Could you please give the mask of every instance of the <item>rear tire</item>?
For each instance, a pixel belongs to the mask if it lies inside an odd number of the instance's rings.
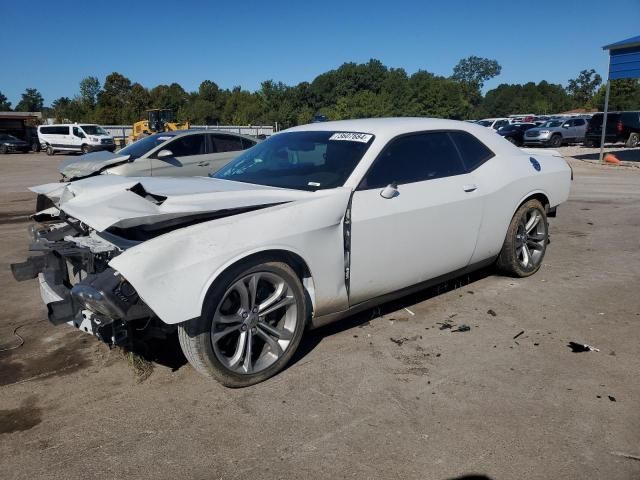
[[[47,155],[49,156],[53,156],[55,154],[55,150],[50,146],[48,146],[46,150]]]
[[[640,135],[637,133],[631,133],[625,144],[625,146],[629,148],[633,148],[637,147],[640,142]]]
[[[0,145],[0,154],[4,154],[3,155],[8,153],[8,147],[5,145]]]
[[[178,325],[179,342],[186,358],[196,370],[228,387],[236,388],[249,386],[263,381],[278,373],[286,366],[298,347],[305,329],[307,317],[307,300],[300,280],[289,265],[279,262],[270,262],[263,259],[240,264],[232,267],[213,284],[206,297],[201,316]]]
[[[553,135],[550,142],[550,145],[555,148],[560,147],[562,144],[562,136],[558,134],[554,135]]]
[[[505,274],[516,277],[527,277],[537,272],[542,264],[548,242],[548,224],[545,209],[539,200],[532,199],[520,206],[514,215],[509,226],[504,243],[496,264],[498,269]]]

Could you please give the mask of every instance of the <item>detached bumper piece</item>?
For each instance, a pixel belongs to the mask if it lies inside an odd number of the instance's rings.
[[[28,258],[25,262],[13,264],[11,264],[11,270],[14,277],[17,281],[24,281],[36,278],[40,272],[44,271],[45,265],[45,256],[33,256]]]

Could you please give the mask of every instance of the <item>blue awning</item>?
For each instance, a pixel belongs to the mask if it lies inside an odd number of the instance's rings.
[[[630,38],[603,47],[604,50],[608,50],[610,53],[609,80],[619,79],[640,78],[640,36]]]

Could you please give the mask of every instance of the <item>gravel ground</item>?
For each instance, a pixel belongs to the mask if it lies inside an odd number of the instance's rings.
[[[480,479],[585,479],[627,480],[640,478],[640,433],[639,397],[640,346],[640,251],[639,236],[640,169],[601,166],[571,159],[575,175],[571,197],[550,222],[552,239],[542,271],[527,279],[504,278],[485,270],[308,334],[294,363],[277,377],[254,387],[231,391],[197,374],[176,351],[176,342],[166,342],[164,359],[136,369],[126,356],[69,327],[48,325],[35,282],[17,283],[10,276],[8,264],[26,257],[28,217],[34,205],[34,195],[24,190],[27,186],[57,180],[55,168],[62,158],[39,155],[12,155],[0,158],[0,349],[0,447],[0,477],[10,479],[213,478],[217,479],[380,478],[427,479],[473,478]],[[572,353],[569,340],[598,346],[599,352]],[[467,324],[472,330],[460,333],[440,329],[440,323]]]

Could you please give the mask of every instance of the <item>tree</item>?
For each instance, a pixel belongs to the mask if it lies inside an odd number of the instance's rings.
[[[448,78],[436,76],[426,71],[418,71],[409,78],[410,97],[406,112],[409,115],[438,117],[443,118],[460,119],[467,118],[471,111],[472,106],[465,97],[464,89],[461,84]]]
[[[106,77],[103,90],[98,95],[98,97],[95,116],[98,122],[105,124],[115,124],[128,123],[128,108],[129,96],[132,87],[131,82],[128,78],[117,72],[113,72]]]
[[[16,106],[15,110],[23,112],[38,112],[43,108],[44,100],[42,96],[38,90],[34,88],[27,88],[21,96],[21,100]]]
[[[609,104],[608,111],[623,110],[633,110],[640,109],[640,80],[636,79],[620,79],[616,80],[611,80]],[[601,111],[604,111],[604,104],[606,88],[603,84],[591,100],[594,107]]]
[[[598,87],[602,82],[601,76],[593,69],[589,70],[582,70],[577,78],[569,80],[568,85],[566,89],[568,93],[572,98],[575,107],[581,108],[590,106],[590,103]]]
[[[95,107],[101,88],[100,82],[98,78],[93,76],[88,76],[90,77],[86,77],[80,81],[80,100],[87,106],[91,108]]]
[[[460,60],[453,70],[452,78],[457,81],[466,83],[480,90],[482,89],[486,81],[497,76],[501,73],[501,65],[495,60],[475,56],[471,56]]]
[[[475,115],[478,118],[498,116],[504,116],[515,113],[530,113],[547,114],[560,112],[569,109],[572,101],[563,87],[557,84],[551,84],[542,80],[537,86],[533,81],[523,85],[517,84],[503,84],[487,92],[481,103],[476,110]]]
[[[129,123],[134,123],[146,117],[144,112],[151,107],[151,97],[147,89],[139,83],[137,82],[132,85],[128,95],[127,101],[126,122]]]
[[[11,102],[9,102],[7,97],[1,92],[0,93],[0,111],[10,111],[11,109]]]

